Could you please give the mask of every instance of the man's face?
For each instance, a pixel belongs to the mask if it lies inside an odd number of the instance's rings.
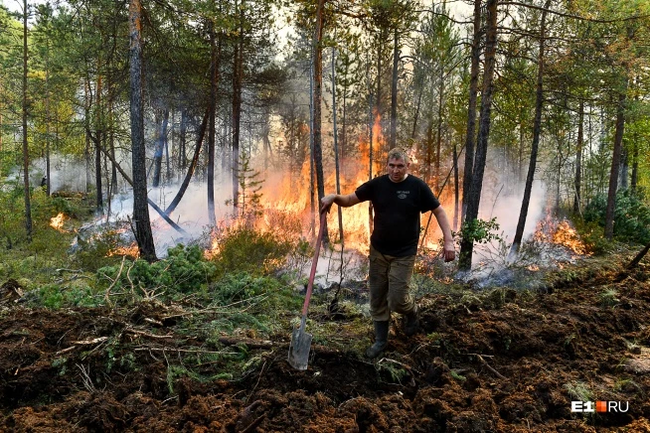
[[[403,159],[391,158],[388,162],[387,166],[387,170],[389,175],[390,180],[394,182],[400,182],[404,180],[407,174],[410,163],[405,162]]]

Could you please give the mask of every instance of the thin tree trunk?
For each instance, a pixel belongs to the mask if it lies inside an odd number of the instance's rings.
[[[398,43],[399,41],[397,27],[394,31],[393,63],[391,86],[391,108],[390,131],[390,141],[389,146],[392,150],[396,145],[397,125],[397,103],[398,81],[398,72],[400,52]]]
[[[244,3],[243,0],[239,6],[240,13],[239,22],[239,34],[234,53],[233,77],[234,81],[233,86],[233,92],[232,135],[233,139],[232,144],[232,180],[233,196],[232,198],[234,210],[234,214],[238,214],[239,188],[239,160],[240,138],[241,106],[241,97],[243,77],[243,23]]]
[[[152,182],[152,187],[159,187],[161,180],[161,169],[165,138],[167,134],[167,127],[169,116],[169,109],[166,107],[163,112],[159,122],[159,126],[157,130],[155,143],[156,143],[154,152],[153,165],[154,172]]]
[[[332,73],[332,108],[333,130],[334,151],[335,163],[335,172],[336,194],[341,194],[340,183],[340,174],[339,151],[337,132],[337,116],[336,93],[336,69],[335,65],[336,61],[336,52],[334,47],[332,50],[332,59],[331,63]],[[341,251],[343,251],[344,245],[344,236],[342,214],[342,210],[340,206],[337,206],[337,211],[339,230],[339,236],[341,244]]]
[[[624,113],[627,95],[626,95],[628,84],[627,77],[622,90],[619,96],[615,132],[615,137],[613,150],[612,163],[610,173],[605,222],[604,235],[609,240],[613,239],[614,229],[615,204],[616,198],[618,177],[622,151],[622,144],[625,122]]]
[[[186,148],[187,132],[187,128],[188,118],[187,109],[183,108],[181,112],[181,116],[179,136],[179,165],[183,172],[186,170],[187,164]]]
[[[465,219],[467,204],[467,193],[469,192],[472,179],[475,151],[475,139],[476,113],[478,94],[478,83],[480,54],[481,34],[481,0],[475,0],[474,8],[473,39],[471,53],[471,61],[468,110],[467,129],[465,140],[465,158],[463,180],[463,202],[461,216],[461,220]]]
[[[313,130],[314,140],[314,151],[313,156],[315,169],[318,198],[318,203],[323,198],[325,188],[322,155],[321,112],[322,90],[322,58],[323,12],[325,0],[318,0],[318,4],[316,16],[316,23],[314,35],[314,107],[314,126]],[[322,230],[323,235],[322,244],[325,246],[329,245],[329,236],[327,228],[327,221],[325,220]]]
[[[142,47],[141,26],[142,6],[140,0],[131,0],[129,10],[130,52],[130,109],[132,152],[133,189],[134,205],[133,218],[135,225],[135,233],[141,257],[148,261],[156,260],[155,247],[152,234],[148,207],[144,133],[142,70]]]
[[[486,161],[491,118],[492,93],[496,59],[497,33],[497,0],[488,0],[486,7],[487,19],[485,60],[485,69],[484,73],[478,136],[472,177],[470,187],[465,196],[466,207],[465,226],[472,226],[477,221],[484,173]],[[461,245],[459,257],[459,270],[471,270],[474,238],[464,236]]]
[[[581,100],[579,104],[578,135],[577,139],[575,171],[574,190],[574,199],[573,212],[577,214],[581,214],[581,199],[582,177],[582,156],[584,144],[584,101]]]
[[[28,12],[27,0],[23,0],[23,64],[22,87],[22,138],[24,186],[25,218],[25,225],[28,242],[31,242],[32,238],[33,224],[32,226],[31,204],[29,178],[29,157],[27,119],[27,86],[28,64],[28,28],[27,24]]]
[[[533,136],[529,166],[520,213],[515,235],[510,254],[515,255],[518,253],[522,240],[529,208],[536,167],[539,143],[540,139],[542,114],[544,100],[543,89],[543,84],[545,45],[546,21],[546,16],[547,10],[550,6],[550,0],[547,0],[541,15],[539,48],[538,57],[538,67],[536,91],[536,99],[533,130]]]
[[[217,63],[218,61],[215,31],[214,30],[214,22],[210,21],[210,28],[211,65],[210,107],[208,142],[207,200],[209,221],[211,226],[216,226],[215,199],[214,183],[215,151],[216,119],[216,105],[217,91],[218,69]]]
[[[101,149],[103,136],[102,105],[101,94],[102,96],[102,76],[98,74],[97,81],[96,96],[95,137],[93,140],[95,144],[95,174],[96,196],[96,210],[99,214],[103,212],[103,202],[102,179],[101,154]]]

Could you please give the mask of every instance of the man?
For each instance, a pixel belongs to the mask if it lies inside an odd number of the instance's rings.
[[[452,261],[456,257],[449,222],[445,212],[427,184],[420,179],[408,173],[410,163],[407,153],[398,149],[393,149],[388,153],[387,166],[387,174],[371,180],[358,187],[354,193],[347,195],[330,194],[321,199],[321,212],[328,212],[333,203],[343,207],[350,207],[364,201],[371,201],[375,212],[374,221],[374,228],[370,241],[369,270],[370,312],[373,319],[375,335],[375,343],[365,351],[368,358],[375,358],[386,348],[388,338],[390,315],[393,310],[404,316],[404,331],[407,336],[415,335],[419,327],[418,308],[408,289],[415,261],[420,231],[420,214],[431,210],[435,216],[444,236],[443,256],[445,261]]]

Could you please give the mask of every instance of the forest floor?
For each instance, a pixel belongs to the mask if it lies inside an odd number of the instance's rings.
[[[449,294],[429,294],[419,299],[422,331],[413,337],[405,338],[398,317],[393,319],[389,347],[380,359],[368,362],[357,347],[371,343],[370,322],[361,335],[347,326],[349,317],[337,315],[331,340],[314,338],[308,370],[296,371],[286,362],[291,332],[278,333],[269,339],[256,339],[254,335],[225,336],[218,341],[220,351],[207,350],[216,343],[188,332],[182,314],[170,314],[170,306],[148,302],[126,312],[107,308],[94,309],[32,310],[14,302],[20,290],[10,279],[0,289],[0,431],[31,432],[319,432],[452,432],[609,431],[650,432],[650,266],[646,260],[628,274],[610,269],[555,284],[535,292],[499,289],[482,298],[464,295],[462,300]],[[217,361],[196,363],[189,375],[183,367],[188,359],[244,350],[259,360],[241,377],[206,381],[201,378],[226,367]],[[572,412],[572,401],[579,401],[584,409],[599,401],[618,402],[607,412]]]

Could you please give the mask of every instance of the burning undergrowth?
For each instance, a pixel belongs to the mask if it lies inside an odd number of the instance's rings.
[[[514,252],[506,236],[497,236],[495,241],[475,247],[474,254],[475,263],[470,272],[459,272],[455,275],[458,280],[478,289],[494,287],[506,287],[518,289],[541,289],[547,285],[546,278],[549,274],[563,268],[591,255],[588,247],[581,239],[579,234],[568,220],[552,218],[550,215],[538,222],[533,235],[523,242],[520,248]]]

